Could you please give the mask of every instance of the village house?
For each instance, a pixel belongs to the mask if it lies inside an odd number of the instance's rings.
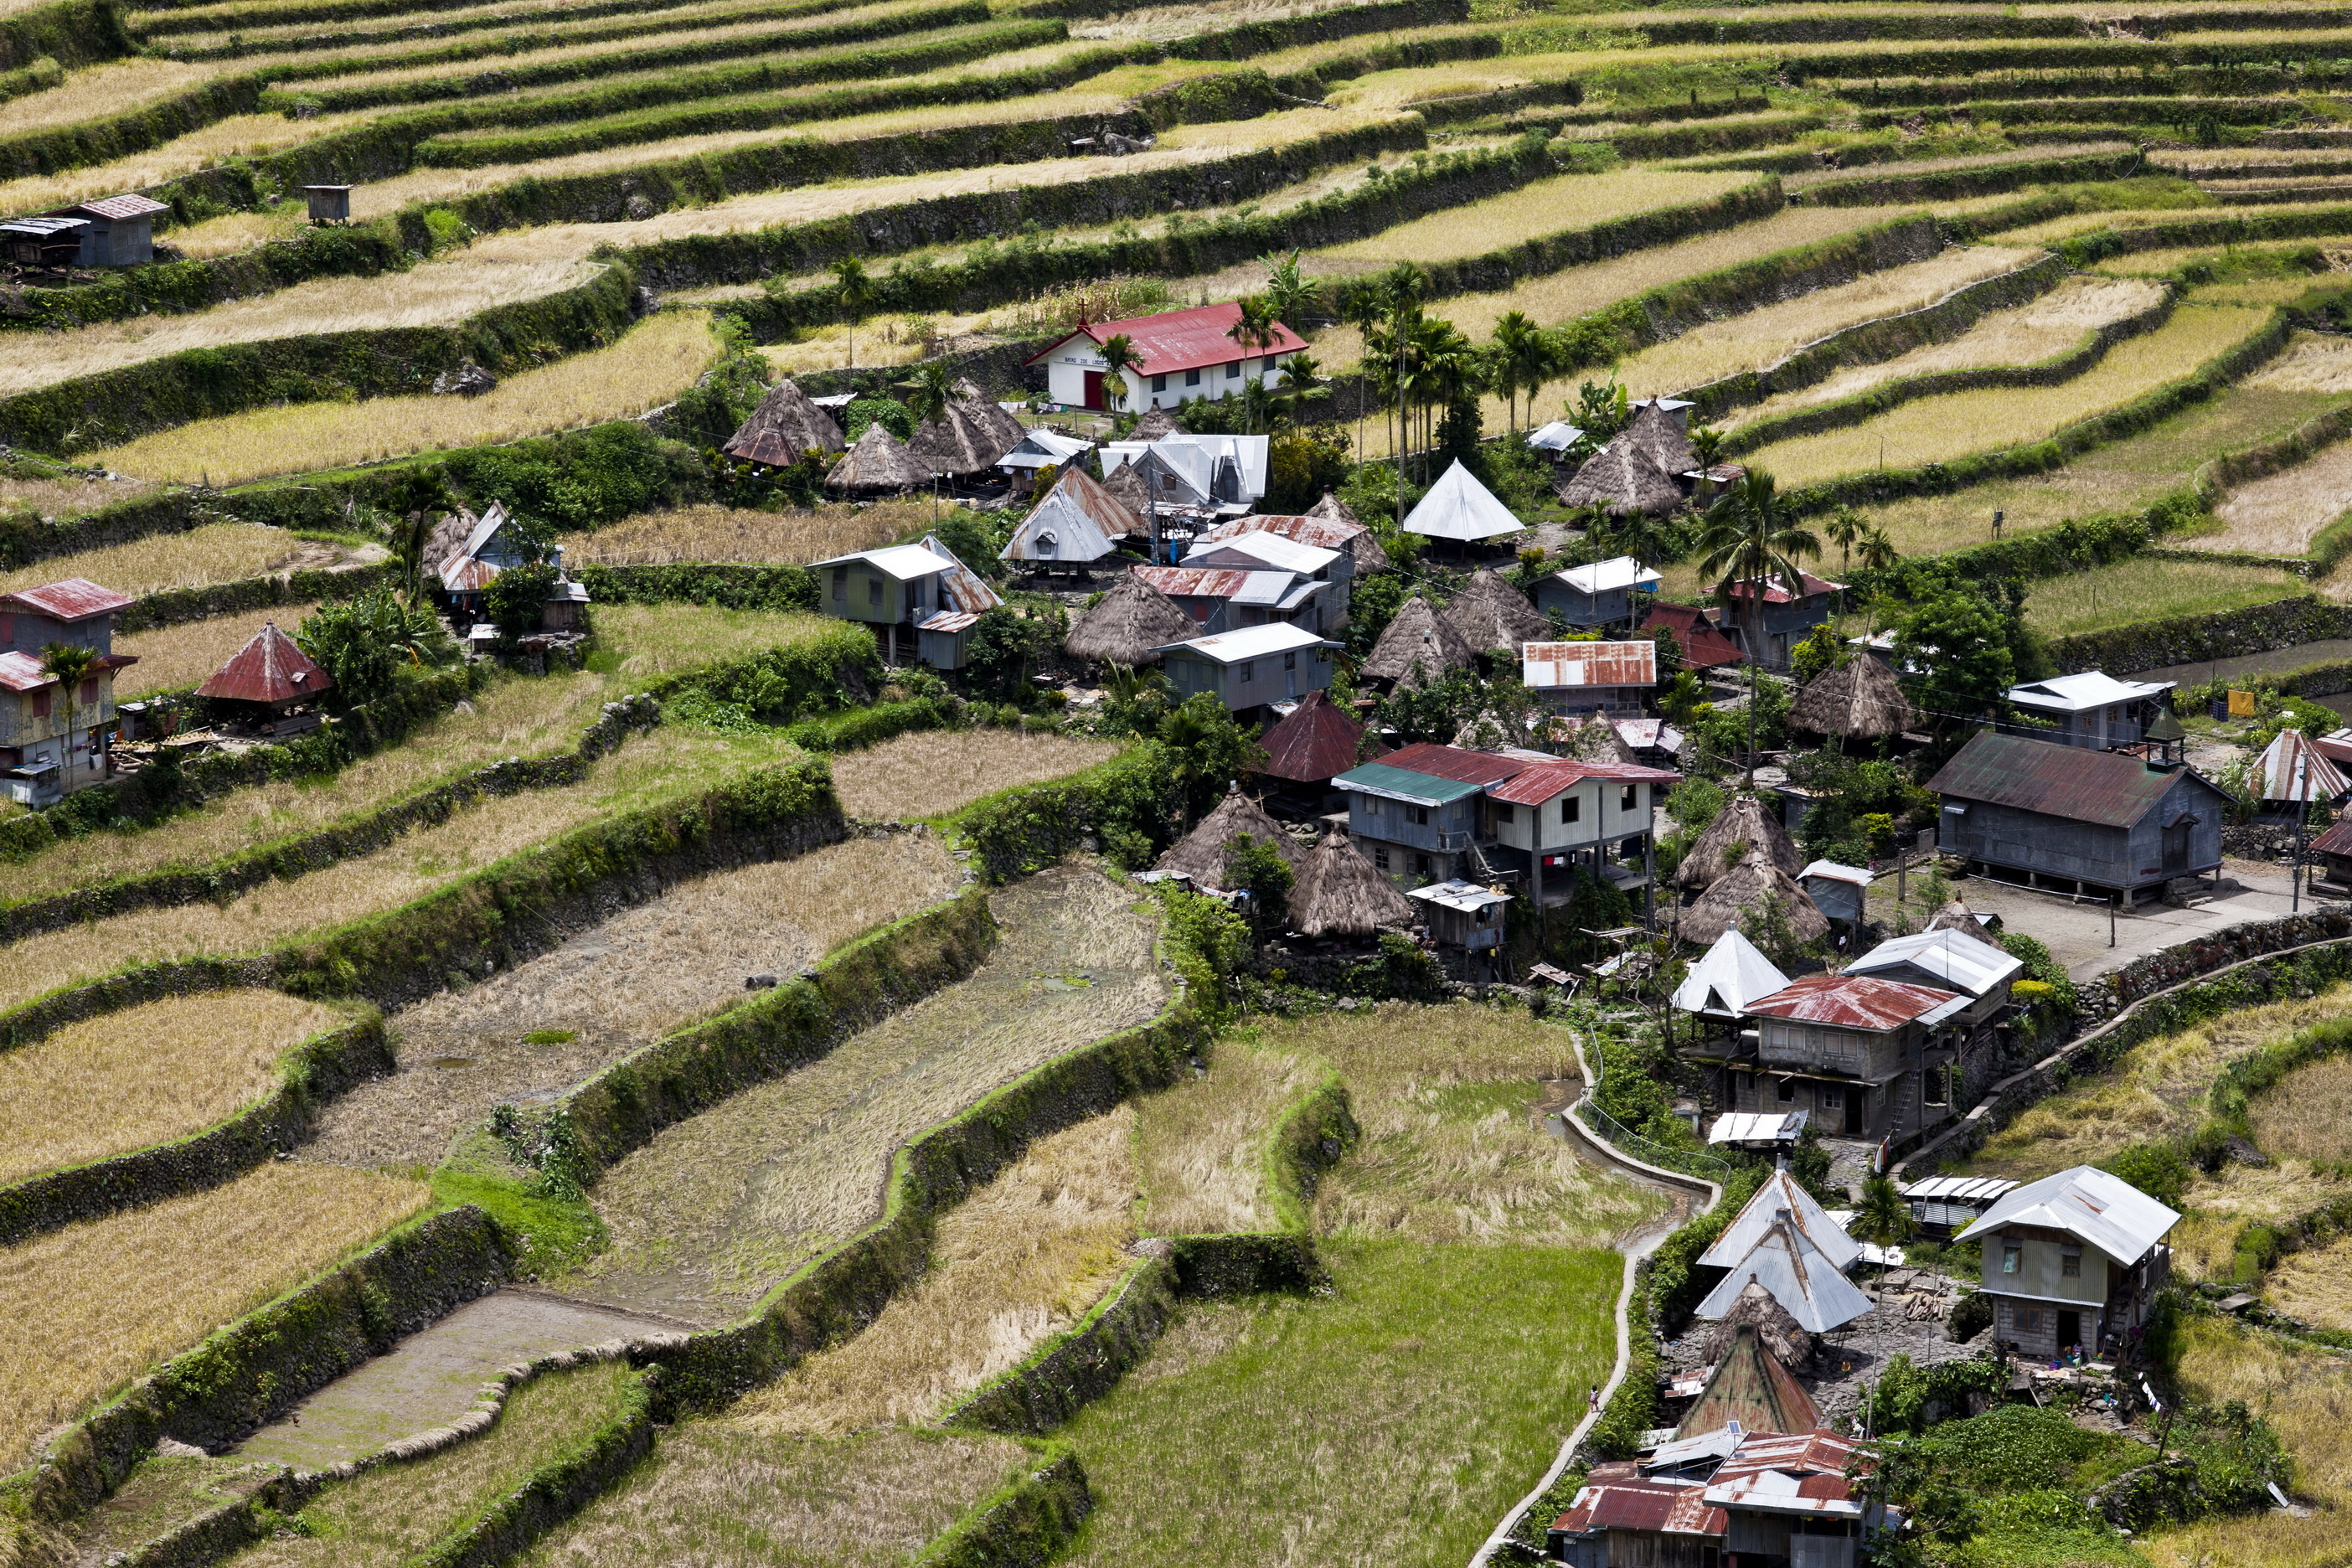
[[[811,566],[821,585],[820,607],[825,614],[871,626],[888,664],[914,657],[942,671],[963,668],[971,631],[982,613],[1003,605],[1002,598],[931,534],[916,543],[862,552],[821,561]]]
[[[117,616],[132,598],[78,577],[0,595],[0,773],[10,798],[24,805],[46,805],[69,791],[106,776],[112,763],[109,741],[117,720],[113,686],[116,670],[137,662],[135,656],[113,654],[110,646]],[[59,643],[95,655],[89,669],[68,690],[47,669],[44,649]]]
[[[1628,641],[1527,642],[1521,646],[1522,680],[1553,712],[1639,713],[1657,681],[1656,644],[1649,638]]]
[[[1065,468],[1045,498],[1015,529],[1000,552],[1000,559],[1035,570],[1083,568],[1115,553],[1116,541],[1135,529],[1133,515],[1082,468]]]
[[[1288,616],[1318,631],[1336,631],[1347,626],[1354,567],[1353,559],[1344,551],[1298,542],[1276,532],[1255,531],[1221,538],[1203,538],[1193,542],[1183,557],[1183,566],[1248,571],[1276,570],[1291,574],[1299,584],[1320,583],[1325,588],[1306,599],[1307,615]]]
[[[1971,1004],[1957,1019],[1975,1027],[1995,1020],[2009,1004],[2012,983],[2022,973],[2023,962],[2001,948],[1955,930],[1939,929],[1889,939],[1845,965],[1844,973],[1870,975],[1968,994]]]
[[[1268,624],[1195,638],[1160,647],[1165,672],[1181,700],[1203,692],[1214,696],[1230,710],[1241,713],[1328,689],[1333,672],[1331,654],[1340,645],[1291,624]]]
[[[1673,635],[1678,663],[1667,670],[1669,676],[1685,669],[1702,676],[1709,670],[1742,662],[1740,648],[1701,607],[1693,606],[1654,602],[1639,629],[1644,637],[1662,626]]]
[[[1319,811],[1331,800],[1333,780],[1339,774],[1388,752],[1390,748],[1352,715],[1331,702],[1325,690],[1309,690],[1258,741],[1268,760],[1255,774]]]
[[[1083,459],[1093,448],[1093,442],[1045,428],[1031,428],[996,461],[999,470],[1013,480],[1015,489],[1025,494],[1033,491],[1039,473],[1049,468],[1060,473],[1069,471],[1075,463],[1083,470]]]
[[[1522,521],[1456,458],[1402,521],[1402,531],[1467,547],[1489,546],[1524,531]]]
[[[1660,574],[1632,556],[1620,556],[1548,574],[1536,584],[1533,601],[1541,611],[1559,614],[1570,626],[1594,628],[1623,623],[1630,626],[1643,611],[1662,579]]]
[[[77,264],[83,267],[123,267],[147,264],[153,260],[152,228],[154,215],[171,210],[167,204],[134,193],[95,199],[50,211],[47,217],[79,220]]]
[[[1856,1568],[1865,1531],[1883,1522],[1882,1516],[1858,1492],[1847,1472],[1869,1468],[1863,1442],[1816,1429],[1791,1434],[1727,1431],[1725,1442],[1706,1444],[1706,1458],[1674,1476],[1645,1476],[1638,1461],[1608,1461],[1593,1466],[1566,1510],[1547,1531],[1546,1556],[1576,1568]]]
[[[1743,579],[1730,585],[1728,595],[1733,602],[1726,615],[1725,628],[1738,636],[1744,647],[1752,640],[1755,646],[1746,650],[1766,668],[1783,671],[1790,667],[1790,649],[1815,627],[1832,620],[1836,611],[1836,600],[1846,585],[1801,572],[1801,583],[1794,591],[1777,575],[1763,580],[1760,600],[1756,579]]]
[[[2169,1279],[2170,1249],[2164,1240],[2181,1215],[2112,1173],[2084,1165],[2017,1187],[1996,1199],[1983,1215],[1954,1237],[1956,1242],[1977,1242],[1981,1247],[1980,1289],[1994,1304],[1993,1336],[2028,1356],[2053,1359],[2079,1345],[2086,1354],[2116,1353],[2131,1349],[2157,1296]]]
[[[1135,468],[1148,497],[1156,497],[1160,507],[1229,512],[1237,517],[1265,494],[1271,438],[1265,436],[1203,435],[1172,433],[1150,441],[1115,441],[1103,446],[1100,461],[1107,482],[1124,468]]]
[[[1423,909],[1430,938],[1442,950],[1450,949],[1462,957],[1482,957],[1500,951],[1510,896],[1487,886],[1463,879],[1452,879],[1411,889],[1404,895]]]
[[[1251,514],[1218,522],[1205,536],[1212,539],[1233,539],[1250,532],[1273,533],[1304,545],[1343,551],[1351,558],[1351,578],[1360,578],[1390,568],[1390,560],[1370,530],[1355,521],[1312,512],[1305,514]],[[1327,496],[1324,502],[1339,510],[1337,501]]]
[[[462,511],[446,517],[428,541],[425,560],[436,563],[434,578],[440,585],[456,624],[462,629],[484,616],[488,589],[502,573],[539,563],[538,552],[500,503],[494,502],[478,518]],[[555,547],[548,560],[556,576],[541,611],[541,631],[572,631],[581,626],[589,596],[584,586],[570,577],[563,567],[562,546]]]
[[[1175,604],[1204,634],[1213,635],[1273,624],[1297,626],[1319,634],[1324,624],[1323,602],[1332,584],[1283,569],[1186,566],[1136,566],[1130,572]]]
[[[1226,302],[1143,317],[1084,324],[1025,361],[1027,366],[1045,366],[1048,397],[1056,404],[1096,411],[1112,410],[1106,385],[1113,375],[1100,350],[1114,336],[1125,336],[1136,350],[1137,364],[1118,374],[1124,383],[1117,409],[1175,408],[1188,398],[1219,399],[1238,395],[1251,380],[1271,391],[1280,384],[1283,365],[1308,345],[1288,327],[1275,322],[1265,342],[1243,342],[1231,334],[1243,320],[1239,303]]]
[[[1748,1003],[1745,1014],[1753,1023],[1752,1055],[1727,1062],[1729,1110],[1759,1112],[1809,1110],[1824,1134],[1872,1141],[1906,1137],[1952,1115],[1948,1067],[1956,1057],[1953,1023],[1974,1001],[1965,994],[1864,975],[1815,974],[1801,977],[1780,991]]]
[[[2000,1178],[1964,1176],[1932,1176],[1901,1185],[1898,1190],[1906,1202],[1920,1234],[1929,1239],[1943,1240],[1971,1225],[1990,1209],[1992,1204],[2020,1185],[2016,1182]]]
[[[2183,765],[1984,731],[1974,735],[1927,785],[1942,799],[1937,838],[1943,853],[1964,860],[1968,874],[1995,876],[2080,894],[2096,892],[2117,898],[2126,909],[2161,891],[2171,879],[2219,872],[2228,795],[2196,772]]]
[[[216,713],[232,714],[274,736],[287,736],[317,728],[322,720],[313,707],[333,685],[332,678],[270,620],[197,689],[196,695],[214,701]]]
[[[2024,684],[2009,689],[2007,700],[2031,718],[2046,721],[2015,732],[2067,746],[2104,752],[2140,742],[2158,712],[2168,710],[2168,695],[2177,683],[2122,681],[2095,670]]]

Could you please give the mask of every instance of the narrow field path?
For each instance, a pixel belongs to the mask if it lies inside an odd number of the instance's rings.
[[[612,1249],[552,1288],[579,1300],[714,1325],[740,1319],[789,1273],[854,1234],[878,1215],[892,1152],[909,1138],[1055,1056],[1152,1017],[1170,995],[1169,980],[1152,955],[1156,921],[1134,894],[1091,868],[1064,866],[1003,890],[993,900],[1003,935],[992,955],[972,975],[857,1035],[810,1067],[744,1092],[662,1134],[608,1173],[590,1196],[613,1237]]]
[[[534,1291],[509,1289],[466,1305],[303,1401],[283,1419],[257,1432],[233,1452],[238,1457],[277,1461],[299,1469],[315,1471],[380,1451],[391,1444],[455,1422],[480,1399],[482,1386],[504,1368],[563,1350],[636,1338],[678,1326],[637,1315],[562,1300]]]

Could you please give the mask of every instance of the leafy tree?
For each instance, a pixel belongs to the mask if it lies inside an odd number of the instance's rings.
[[[1747,781],[1752,786],[1757,753],[1757,724],[1760,707],[1757,692],[1761,642],[1762,584],[1777,576],[1793,590],[1802,582],[1801,560],[1820,554],[1819,540],[1797,521],[1769,473],[1752,468],[1736,482],[1727,499],[1709,512],[1697,547],[1706,552],[1699,567],[1701,579],[1715,581],[1717,597],[1743,617],[1747,625],[1750,691]],[[1738,596],[1732,590],[1744,581],[1753,591]]]
[[[907,407],[912,420],[919,424],[943,419],[954,399],[953,373],[945,359],[936,359],[924,363],[915,372],[913,391],[907,397]]]
[[[1350,601],[1350,620],[1343,635],[1349,657],[1360,662],[1367,656],[1409,595],[1409,584],[1400,573],[1386,572],[1356,581]]]
[[[982,612],[969,637],[963,675],[970,689],[1000,701],[1019,701],[1029,696],[1029,678],[1038,659],[1049,653],[1058,640],[1052,624],[1044,618],[1026,616],[1003,605]]]
[[[1884,1249],[1900,1245],[1911,1237],[1916,1229],[1907,1201],[1904,1198],[1892,1178],[1881,1173],[1867,1177],[1854,1217],[1854,1231],[1858,1237]]]
[[[457,653],[434,615],[425,607],[404,605],[389,592],[379,588],[345,603],[324,605],[304,619],[293,633],[293,641],[334,680],[334,701],[346,706],[370,701],[392,689],[401,666],[446,662]],[[533,626],[538,623],[534,603]]]
[[[60,763],[60,782],[68,787],[72,784],[75,721],[80,683],[87,679],[100,657],[95,650],[83,645],[55,641],[46,644],[41,651],[42,672],[58,684],[65,730]]]
[[[1268,512],[1300,513],[1316,503],[1326,491],[1338,490],[1350,472],[1346,435],[1304,432],[1292,430],[1272,436],[1268,449],[1268,489],[1262,505]]]
[[[1955,589],[1936,593],[1919,602],[1898,623],[1894,636],[1896,668],[1903,672],[1912,699],[1932,724],[1946,730],[2006,708],[2006,693],[2017,681],[2016,662],[2001,616],[1979,595]]]
[[[1589,457],[1630,424],[1633,416],[1627,389],[1613,378],[1604,384],[1581,383],[1574,401],[1566,411],[1568,422],[1582,432],[1568,455],[1578,461]]]
[[[1853,551],[1869,532],[1871,526],[1867,519],[1851,505],[1841,504],[1832,510],[1822,528],[1828,542],[1841,549],[1841,574],[1850,570]]]
[[[846,439],[852,444],[861,437],[870,426],[877,422],[901,441],[911,440],[916,431],[916,414],[906,405],[891,398],[874,396],[861,396],[852,400],[844,409]]]
[[[1268,274],[1264,294],[1274,320],[1304,334],[1303,322],[1320,313],[1323,309],[1323,286],[1301,272],[1302,253],[1295,248],[1287,257],[1278,258],[1271,254],[1262,258]]]
[[[1495,324],[1487,351],[1489,384],[1507,398],[1507,430],[1512,435],[1518,433],[1517,397],[1522,391],[1528,395],[1530,408],[1544,384],[1559,373],[1559,355],[1557,339],[1520,310],[1507,311]]]
[[[436,466],[409,468],[383,499],[383,505],[398,521],[392,536],[393,552],[399,567],[402,591],[413,603],[422,595],[425,572],[440,564],[425,561],[425,551],[437,516],[458,510],[458,503],[449,489],[445,472]]]
[[[835,303],[849,325],[846,355],[848,364],[854,367],[855,325],[864,315],[876,296],[876,286],[860,258],[847,256],[835,264]]]
[[[1255,349],[1261,354],[1279,340],[1279,322],[1267,296],[1260,293],[1244,296],[1238,301],[1240,315],[1225,334],[1245,352]],[[1246,377],[1246,384],[1262,386],[1262,377]],[[1244,434],[1255,434],[1254,429],[1245,428]]]
[[[1003,576],[1007,566],[998,554],[1006,542],[1006,528],[986,514],[961,505],[947,509],[936,531],[940,541],[964,565],[991,579]]]
[[[492,623],[508,636],[524,636],[540,629],[543,620],[545,602],[551,596],[559,578],[555,566],[543,561],[506,569],[499,574],[483,594],[485,613]]]
[[[1817,626],[1791,650],[1792,673],[1800,687],[1807,685],[1822,674],[1843,664],[1847,657],[1847,650],[1833,624],[1825,622]]]
[[[1226,874],[1230,889],[1249,894],[1249,917],[1260,942],[1281,931],[1287,916],[1287,898],[1294,885],[1294,873],[1276,847],[1249,835],[1236,835],[1226,846]]]
[[[1706,706],[1704,685],[1691,670],[1682,669],[1675,672],[1660,695],[1660,709],[1664,717],[1678,728],[1687,728],[1696,718],[1700,709]]]
[[[1264,749],[1240,729],[1230,712],[1213,696],[1202,692],[1188,699],[1160,721],[1157,739],[1163,752],[1166,776],[1181,789],[1181,805],[1188,821],[1206,811],[1234,778],[1267,761]]]
[[[2116,1175],[2166,1205],[2177,1208],[2182,1204],[2191,1173],[2190,1163],[2179,1148],[2169,1142],[2141,1142],[2126,1146],[2097,1163],[2098,1167]]]

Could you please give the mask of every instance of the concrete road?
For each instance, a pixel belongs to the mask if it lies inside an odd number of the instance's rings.
[[[2064,895],[2028,890],[2005,882],[1973,877],[1954,883],[1954,889],[1973,911],[2000,914],[2005,930],[2023,932],[2042,941],[2077,983],[2098,976],[2154,952],[2242,923],[2273,918],[2290,913],[2290,882],[2285,871],[2261,872],[2242,862],[2224,867],[2218,885],[2210,881],[2187,907],[2151,903],[2116,915],[2112,948],[2108,905],[2097,900],[2073,901]],[[2302,906],[2309,910],[2316,905],[2306,890]]]

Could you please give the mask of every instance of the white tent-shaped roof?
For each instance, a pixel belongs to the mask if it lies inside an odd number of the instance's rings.
[[[1782,1215],[1840,1269],[1851,1267],[1861,1255],[1861,1247],[1786,1171],[1775,1171],[1768,1177],[1716,1242],[1696,1260],[1704,1266],[1731,1268],[1748,1256]]]
[[[1402,531],[1436,538],[1466,542],[1476,542],[1521,531],[1525,525],[1456,459],[1406,517]]]
[[[2283,728],[2261,758],[2257,768],[2262,780],[2261,797],[2263,801],[2334,801],[2352,789],[2340,768],[2297,731]]]
[[[1735,1017],[1740,1016],[1749,1003],[1786,988],[1790,981],[1735,927],[1725,931],[1700,960],[1691,965],[1673,997],[1674,1006],[1687,1012]]]
[[[1999,1199],[1983,1215],[1952,1238],[1956,1241],[1988,1237],[2011,1225],[2064,1231],[2073,1234],[2126,1267],[2133,1265],[2177,1225],[2181,1215],[2114,1174],[2084,1164],[2019,1187]]]
[[[1801,1327],[1812,1333],[1829,1332],[1868,1313],[1874,1305],[1870,1298],[1845,1277],[1831,1258],[1784,1218],[1776,1217],[1755,1245],[1696,1310],[1698,1318],[1717,1321],[1730,1311],[1749,1282],[1761,1284]]]

